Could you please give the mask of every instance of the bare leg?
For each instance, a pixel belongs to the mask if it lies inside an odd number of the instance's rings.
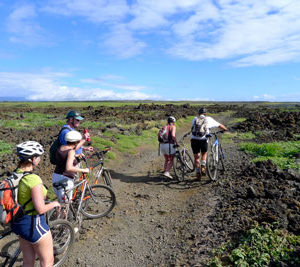
[[[49,267],[53,266],[54,259],[53,248],[53,242],[51,233],[50,231],[44,235],[37,243],[33,244],[33,247],[35,251],[39,258],[41,267]]]
[[[174,155],[168,155],[167,166],[166,167],[166,171],[169,172],[173,165],[173,163]]]
[[[200,153],[196,154],[194,154],[194,156],[195,168],[199,168],[200,166]]]
[[[20,237],[19,238],[20,246],[23,256],[23,267],[33,267],[35,263],[35,256],[36,254],[34,250],[33,245],[29,242]]]

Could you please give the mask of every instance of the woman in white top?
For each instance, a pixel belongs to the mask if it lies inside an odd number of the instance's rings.
[[[199,180],[201,177],[201,175],[206,175],[206,162],[208,146],[208,139],[206,136],[211,128],[218,127],[223,130],[227,130],[227,128],[222,124],[210,117],[206,116],[207,111],[206,108],[199,108],[199,116],[194,118],[192,122],[192,127],[191,146],[193,151],[195,164],[196,176]],[[200,152],[201,154],[201,163],[200,160]]]

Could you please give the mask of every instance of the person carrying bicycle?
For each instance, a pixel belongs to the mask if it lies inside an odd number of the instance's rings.
[[[56,183],[66,179],[68,184],[65,190],[71,189],[74,185],[74,178],[78,172],[88,173],[90,169],[86,168],[78,168],[78,162],[77,157],[75,157],[76,150],[78,146],[82,139],[82,135],[77,131],[73,130],[66,133],[65,138],[66,145],[60,146],[56,153],[57,164],[53,174],[52,175],[52,183]],[[54,191],[58,198],[59,202],[64,202],[64,190],[62,189],[58,190],[53,186]],[[70,200],[72,197],[72,191],[70,191],[68,197]]]
[[[192,126],[191,130],[192,134],[191,139],[191,146],[194,156],[196,175],[197,179],[201,179],[201,175],[206,175],[206,162],[208,147],[208,139],[206,136],[209,132],[211,128],[218,127],[225,131],[228,129],[222,124],[213,119],[212,117],[206,116],[207,110],[206,108],[199,108],[199,116],[195,117],[192,122]],[[200,152],[201,154],[201,162],[200,159]]]
[[[84,119],[79,112],[75,111],[76,110],[72,110],[67,113],[66,117],[67,121],[65,125],[64,124],[62,128],[59,135],[59,140],[62,145],[66,145],[65,135],[70,131],[77,129],[80,125],[81,121]],[[76,156],[78,156],[82,155],[84,149],[85,150],[93,152],[93,147],[89,146],[85,148],[84,144],[90,137],[89,133],[87,132],[88,133],[84,133],[84,137],[78,143],[76,149]]]
[[[20,246],[23,256],[23,266],[35,266],[36,255],[40,261],[40,266],[52,266],[54,261],[53,248],[53,242],[51,233],[46,221],[44,214],[55,207],[59,208],[60,204],[56,201],[46,204],[44,201],[47,193],[47,189],[43,185],[41,178],[33,172],[35,168],[40,162],[41,158],[40,157],[44,152],[42,145],[34,141],[27,141],[17,145],[17,154],[20,159],[16,173],[24,173],[24,175],[19,182],[18,193],[18,203],[24,207],[26,214],[14,220],[11,225],[12,231],[19,236]]]
[[[163,131],[160,131],[159,135],[161,134],[161,136],[159,136],[160,147],[160,154],[163,154],[165,159],[164,166],[164,170],[163,175],[168,178],[173,179],[173,178],[170,174],[170,169],[171,169],[173,165],[173,161],[176,150],[175,151],[174,145],[178,145],[176,137],[176,127],[175,125],[176,121],[175,117],[171,116],[167,119],[167,125],[163,127]]]

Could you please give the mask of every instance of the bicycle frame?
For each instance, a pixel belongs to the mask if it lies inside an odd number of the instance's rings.
[[[207,163],[208,176],[213,180],[217,179],[218,167],[219,162],[221,162],[223,170],[225,169],[223,159],[225,159],[225,156],[222,149],[221,144],[218,137],[218,134],[224,133],[224,131],[219,131],[217,132],[208,134],[207,136],[209,139],[210,147],[210,151],[208,155],[206,163]],[[216,140],[212,141],[211,137],[213,137],[213,135],[215,139]]]

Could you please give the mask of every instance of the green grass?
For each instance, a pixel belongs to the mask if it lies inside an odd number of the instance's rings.
[[[240,123],[246,121],[246,118],[237,118],[230,120],[228,123],[228,125],[232,125],[238,123]]]
[[[106,139],[95,136],[96,137],[91,137],[92,145],[92,146],[98,150],[103,150],[107,147],[110,147],[114,149],[117,146],[112,141],[106,140]],[[111,159],[115,159],[116,157],[116,156],[115,152],[111,151],[105,155],[105,158]]]
[[[272,266],[281,266],[280,263],[288,263],[294,266],[299,266],[300,262],[300,257],[296,252],[296,247],[300,245],[300,236],[290,234],[285,230],[275,229],[272,225],[266,224],[262,226],[256,225],[251,229],[234,244],[229,242],[218,249],[214,251],[214,256],[209,265],[212,267],[231,266],[241,266],[245,267],[260,266],[269,266],[272,259]]]
[[[12,128],[20,130],[21,129],[33,129],[37,127],[51,127],[51,126],[64,124],[65,120],[58,120],[52,115],[45,114],[36,112],[27,112],[22,114],[24,116],[20,117],[19,115],[13,114],[9,114],[11,115],[13,119],[7,120],[0,120],[0,127],[7,128]]]
[[[2,140],[0,140],[0,157],[2,157],[4,155],[12,153],[13,147],[14,146]]]
[[[273,161],[276,165],[283,169],[290,168],[294,168],[300,171],[300,166],[295,161],[295,157],[296,153],[299,153],[300,149],[300,141],[290,141],[288,142],[267,143],[261,144],[247,143],[241,144],[240,148],[244,151],[252,154],[255,156],[254,161],[261,161],[269,159]]]

